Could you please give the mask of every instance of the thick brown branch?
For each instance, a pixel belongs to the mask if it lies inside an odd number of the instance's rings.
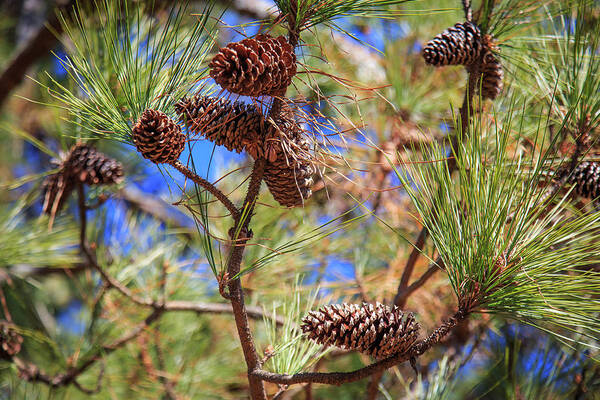
[[[231,279],[228,284],[229,294],[238,333],[248,371],[248,378],[250,386],[250,395],[253,400],[266,400],[266,394],[263,383],[260,379],[250,374],[250,372],[260,368],[260,360],[255,347],[248,321],[248,311],[244,303],[244,296],[240,278],[236,276],[239,274],[245,245],[250,236],[248,228],[259,192],[266,165],[266,159],[257,159],[254,165],[246,197],[242,208],[243,213],[240,219],[235,219],[235,227],[230,231],[235,244],[228,262],[227,271]],[[239,232],[239,236],[235,237],[235,232]]]

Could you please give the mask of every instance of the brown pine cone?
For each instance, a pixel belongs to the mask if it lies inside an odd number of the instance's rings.
[[[318,311],[311,311],[302,321],[301,329],[311,339],[326,346],[334,345],[345,349],[356,350],[379,359],[385,358],[398,353],[405,353],[409,351],[418,339],[420,328],[412,313],[406,314],[396,306],[392,308],[379,303],[375,305],[366,303],[362,305],[344,303],[324,306]]]
[[[163,163],[172,163],[178,160],[180,155],[185,148],[186,138],[182,132],[181,127],[168,116],[159,110],[147,109],[142,114],[140,118],[133,127],[132,132],[133,141],[138,151],[146,158],[158,164]]]
[[[568,178],[566,182],[567,183],[575,186],[574,192],[580,196],[585,198],[594,199],[600,197],[600,162],[594,162],[584,161],[579,164]],[[566,173],[565,171],[559,172],[559,176]]]
[[[296,56],[293,49],[284,36],[274,38],[267,34],[260,34],[255,37],[232,43],[221,49],[209,64],[210,75],[219,85],[233,93],[248,96],[275,95],[282,95],[290,84],[293,77],[296,73]]]
[[[253,105],[221,99],[203,96],[195,96],[190,99],[185,98],[175,105],[176,112],[180,115],[180,119],[190,131],[203,136],[217,145],[223,145],[230,151],[240,152],[245,149],[255,158],[262,157],[264,153],[263,148],[263,132],[265,128],[264,116]]]
[[[312,194],[311,188],[314,183],[312,177],[316,172],[309,153],[310,148],[308,140],[303,137],[303,131],[295,119],[293,111],[288,105],[284,105],[282,111],[276,120],[272,121],[264,142],[265,156],[269,161],[265,169],[264,180],[275,200],[281,205],[287,207],[293,207],[302,206]]]
[[[313,165],[309,162],[303,161],[286,160],[284,157],[278,159],[273,163],[267,164],[264,179],[270,192],[275,200],[281,205],[287,207],[295,207],[304,205],[305,201],[312,196],[312,189],[313,181],[312,176],[315,172]]]
[[[469,65],[476,61],[482,50],[482,39],[479,27],[471,22],[457,23],[457,24],[443,32],[427,43],[423,49],[422,54],[427,64],[436,66],[457,65]]]
[[[491,50],[487,49],[483,58],[483,61],[481,69],[482,76],[481,81],[481,95],[483,99],[494,99],[499,95],[503,88],[503,80],[504,74],[502,66]]]
[[[62,167],[65,172],[76,181],[84,183],[88,185],[95,185],[112,184],[120,182],[123,176],[123,171],[121,163],[96,150],[96,149],[85,144],[77,144],[70,149],[65,161],[63,163]]]
[[[44,199],[43,208],[43,212],[50,215],[56,212],[60,211],[68,197],[78,183],[83,183],[91,186],[98,185],[118,184],[123,178],[123,169],[121,163],[109,157],[86,144],[79,143],[71,147],[71,148],[59,165],[60,172],[47,176],[42,183],[42,195]]]
[[[18,333],[15,325],[7,321],[0,321],[0,358],[6,360],[10,360],[16,355],[20,352],[23,341],[23,337]]]

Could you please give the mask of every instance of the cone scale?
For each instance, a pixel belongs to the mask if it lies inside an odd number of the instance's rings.
[[[159,110],[147,109],[142,114],[137,122],[132,129],[132,138],[137,150],[146,158],[157,164],[165,163],[170,164],[177,161],[185,146],[186,138],[182,132],[181,127],[177,124],[168,116]]]

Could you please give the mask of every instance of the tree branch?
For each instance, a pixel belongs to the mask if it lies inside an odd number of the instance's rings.
[[[169,165],[171,165],[189,179],[205,189],[218,199],[229,211],[236,221],[239,217],[239,211],[235,205],[231,201],[228,197],[211,183],[203,178],[199,176],[185,166],[178,160]]]
[[[123,336],[111,343],[103,346],[93,356],[89,358],[77,367],[70,368],[66,372],[51,376],[46,373],[36,365],[25,361],[17,357],[13,358],[13,361],[17,367],[20,377],[30,382],[38,382],[46,384],[52,387],[60,387],[75,383],[75,379],[97,362],[114,351],[120,348],[136,337],[161,316],[164,311],[163,309],[155,309],[148,315],[144,321]],[[81,389],[80,385],[75,386]]]
[[[266,159],[257,159],[254,165],[246,197],[242,208],[243,214],[235,222],[234,229],[230,230],[230,235],[234,245],[227,267],[227,272],[230,279],[228,286],[230,300],[246,364],[248,368],[248,378],[250,386],[250,392],[252,400],[266,400],[266,394],[262,380],[250,374],[250,372],[260,368],[260,360],[255,347],[248,321],[248,311],[244,303],[243,291],[240,278],[237,276],[241,269],[241,264],[246,242],[250,239],[249,225],[265,171]],[[239,237],[234,236],[239,231]]]

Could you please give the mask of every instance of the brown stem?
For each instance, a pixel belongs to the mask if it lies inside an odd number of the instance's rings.
[[[178,397],[175,391],[175,384],[172,380],[167,378],[164,373],[159,373],[158,376],[159,381],[161,382],[165,390],[165,400],[177,400]],[[158,367],[160,372],[165,372],[165,360],[163,351],[158,332],[158,326],[157,328],[157,333],[154,337],[154,344],[157,357]]]
[[[313,398],[313,396],[312,383],[308,383],[304,388],[305,394],[305,400],[312,400]]]
[[[256,350],[248,321],[248,313],[244,301],[244,297],[240,279],[238,275],[241,269],[241,265],[245,244],[249,239],[249,233],[248,228],[264,174],[266,163],[266,159],[257,159],[254,165],[246,197],[242,208],[244,212],[243,217],[235,220],[235,227],[231,230],[232,238],[235,242],[227,267],[230,280],[228,284],[229,294],[238,333],[248,371],[248,378],[250,386],[250,395],[253,400],[266,400],[266,394],[263,382],[260,378],[251,374],[252,371],[260,368],[260,359]],[[235,231],[239,231],[239,237],[234,236]]]
[[[269,382],[288,385],[308,382],[335,385],[339,385],[360,380],[398,364],[404,362],[421,355],[435,345],[447,335],[450,330],[467,317],[468,313],[464,311],[459,310],[425,339],[415,344],[409,352],[397,354],[354,371],[348,372],[342,372],[320,373],[316,372],[300,373],[292,375],[278,374],[258,369],[253,371],[252,375]]]
[[[199,314],[210,313],[214,314],[231,313],[233,312],[231,305],[224,303],[207,303],[187,301],[167,301],[163,298],[158,301],[138,297],[128,288],[108,274],[97,262],[95,256],[89,247],[85,236],[86,226],[86,209],[83,185],[78,185],[80,221],[80,244],[82,251],[88,262],[101,276],[108,286],[113,288],[132,301],[139,305],[156,309],[161,309],[167,312],[184,311],[195,312]],[[255,319],[262,320],[264,317],[271,318],[269,314],[265,314],[262,308],[258,307],[247,307],[246,310],[247,315]],[[279,325],[283,324],[283,318],[279,317],[275,317],[275,322]]]
[[[416,263],[421,253],[425,243],[428,233],[427,229],[423,228],[420,232],[416,242],[411,252],[407,261],[400,280],[396,295],[394,299],[394,304],[401,308],[405,307],[406,299],[402,300],[400,294],[406,290],[409,281],[414,269]]]
[[[239,211],[227,196],[217,188],[211,183],[203,178],[199,176],[189,169],[178,160],[170,164],[172,166],[180,172],[185,176],[192,181],[205,189],[218,199],[229,211],[236,221],[239,217]]]
[[[465,15],[465,19],[468,21],[472,21],[473,17],[472,13],[471,0],[462,0],[463,8]]]
[[[433,262],[421,277],[420,277],[408,287],[402,291],[397,293],[394,303],[395,304],[402,308],[404,307],[408,298],[415,291],[424,285],[429,279],[432,276],[439,270],[444,269],[444,265],[442,260],[439,257],[434,264]]]
[[[66,386],[74,382],[76,378],[97,362],[107,355],[120,348],[143,332],[147,327],[161,316],[164,310],[160,309],[156,309],[141,323],[129,332],[113,342],[103,346],[92,356],[78,366],[70,369],[65,372],[54,375],[49,375],[42,370],[36,365],[25,361],[15,357],[13,361],[17,367],[21,378],[31,382],[39,382],[44,383],[52,387],[59,387]]]

